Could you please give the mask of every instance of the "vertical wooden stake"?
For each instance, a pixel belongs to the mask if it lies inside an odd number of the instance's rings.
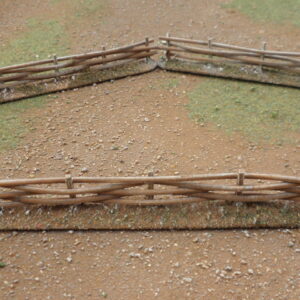
[[[214,39],[210,38],[208,40],[208,48],[211,50],[213,46],[212,42],[213,40]],[[211,55],[208,57],[212,58],[214,56]]]
[[[145,46],[148,47],[149,47],[149,39],[147,36],[145,39]],[[146,58],[146,62],[148,62],[150,57],[151,56],[147,56]],[[150,50],[146,51],[149,52],[149,51]]]
[[[171,54],[169,50],[166,51],[166,56],[167,60],[169,60],[171,56]],[[171,41],[167,40],[167,47],[170,47],[170,42]],[[170,33],[167,33],[167,37],[169,38],[170,37]]]
[[[240,171],[239,171],[237,175],[237,185],[239,186],[243,186],[244,184],[244,179],[245,175],[244,172]],[[241,195],[243,193],[241,192],[236,192],[237,195]]]
[[[153,183],[149,183],[148,186],[148,190],[152,190],[154,189],[154,185]],[[146,199],[150,199],[148,200],[153,199],[154,199],[154,195],[147,195]],[[154,175],[154,173],[153,172],[149,172],[148,175],[149,177],[153,177]]]
[[[106,49],[106,47],[104,45],[102,48],[102,51],[105,51]],[[104,53],[102,56],[103,59],[107,57],[106,56]]]
[[[263,42],[262,46],[262,50],[265,51],[267,46],[267,43],[265,42]],[[262,62],[264,61],[265,57],[264,53],[263,55],[262,53],[261,58]],[[262,64],[260,70],[261,68],[261,72],[263,72],[263,64]]]
[[[72,175],[66,175],[65,178],[65,182],[66,184],[68,189],[73,189],[73,180],[71,176]],[[71,199],[72,198],[76,198],[76,195],[69,195]]]
[[[56,54],[55,56],[54,54],[53,59],[54,65],[57,67],[58,63]],[[57,68],[55,69],[56,77],[57,78],[55,78],[57,82],[59,79],[59,69]]]

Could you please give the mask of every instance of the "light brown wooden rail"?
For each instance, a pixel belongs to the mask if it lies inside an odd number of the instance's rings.
[[[242,202],[293,201],[300,202],[300,177],[280,175],[238,172],[238,173],[205,174],[185,176],[154,176],[150,172],[149,176],[127,177],[71,177],[71,176],[52,178],[18,179],[0,180],[0,207],[14,207],[28,205],[55,206],[60,205],[69,205],[97,203],[116,203],[126,205],[168,205],[220,200]]]
[[[213,42],[211,39],[207,41],[187,39],[167,36],[159,38],[163,45],[159,47],[160,50],[164,50],[168,59],[171,58],[188,59],[186,60],[214,63],[230,63],[251,65],[270,68],[274,68],[300,74],[300,52],[272,51],[266,51],[266,43],[263,43],[263,49],[255,49],[220,43]]]
[[[3,67],[0,67],[0,89],[12,88],[23,85],[27,83],[36,82],[43,80],[64,78],[63,76],[77,74],[92,68],[97,68],[110,63],[117,62],[119,65],[128,63],[128,61],[137,60],[150,57],[155,54],[155,47],[151,46],[154,41],[155,40],[146,38],[144,41],[121,47],[108,50],[104,50],[95,52],[59,57],[55,56],[51,59],[36,61],[15,65]]]

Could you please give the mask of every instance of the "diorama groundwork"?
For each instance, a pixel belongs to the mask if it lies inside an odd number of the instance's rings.
[[[150,170],[158,175],[233,172],[243,169],[249,172],[273,173],[300,176],[299,145],[299,113],[299,90],[232,82],[190,75],[157,71],[148,74],[38,98],[2,105],[0,111],[1,133],[6,138],[1,140],[0,164],[2,177],[19,178],[72,175],[99,176],[116,176],[147,175]],[[0,232],[0,296],[5,299],[181,299],[298,299],[300,295],[299,285],[300,237],[299,229],[276,230],[178,231],[109,232],[87,231]],[[0,8],[7,13],[1,15],[1,21],[7,28],[1,32],[1,50],[13,44],[13,40],[31,35],[36,23],[27,23],[30,18],[46,21],[56,20],[60,27],[56,26],[52,51],[57,54],[80,53],[99,49],[103,44],[108,48],[144,38],[146,30],[148,36],[163,35],[167,32],[189,38],[213,37],[217,40],[235,44],[258,47],[265,38],[272,49],[300,51],[294,36],[299,36],[299,26],[292,20],[278,25],[276,19],[260,14],[259,21],[251,17],[261,6],[244,7],[241,1],[181,1],[142,1],[137,0],[87,1],[90,5],[101,2],[93,14],[80,6],[84,1],[62,1],[58,0],[32,1],[2,0]],[[229,113],[228,106],[233,100],[238,114],[244,117],[244,123],[238,128],[234,116]],[[20,43],[22,61],[32,60],[37,52],[29,53],[25,60],[26,44]],[[276,105],[270,106],[269,95],[274,95]],[[39,59],[52,54],[41,50]],[[28,219],[31,213],[24,210],[21,214]],[[252,112],[246,99],[256,106]],[[282,115],[281,100],[287,103]],[[255,124],[255,135],[250,129]],[[278,11],[269,10],[270,15]]]

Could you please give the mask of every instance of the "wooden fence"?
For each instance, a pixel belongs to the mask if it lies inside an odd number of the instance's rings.
[[[142,206],[183,204],[220,200],[235,202],[266,202],[275,200],[300,202],[300,177],[250,173],[239,172],[237,173],[229,173],[187,176],[152,176],[151,172],[149,176],[139,177],[73,177],[69,176],[56,178],[20,179],[12,180],[0,180],[0,207],[16,207],[28,205],[48,206],[73,205],[84,203],[88,204],[95,203],[133,205]]]
[[[53,58],[44,60],[36,61],[4,67],[0,67],[0,90],[3,90],[20,86],[37,81],[63,78],[64,76],[76,74],[90,69],[95,70],[100,69],[112,63],[119,65],[125,64],[131,61],[134,61],[150,57],[155,53],[155,47],[151,46],[154,41],[147,38],[145,40],[137,43],[122,47],[108,50],[103,49],[102,51],[88,53],[61,57],[54,56]]]
[[[167,36],[158,38],[163,42],[164,46],[150,46],[154,41],[147,38],[143,41],[123,47],[95,52],[61,57],[54,57],[50,59],[36,61],[4,67],[0,67],[0,89],[12,88],[18,86],[28,83],[48,79],[58,79],[64,76],[69,75],[76,74],[91,68],[97,68],[109,63],[116,62],[123,64],[131,60],[136,60],[151,56],[156,53],[155,50],[164,50],[166,54],[166,59],[177,58],[203,62],[246,64],[285,70],[300,74],[300,52],[267,51],[265,42],[262,49],[255,49],[220,43],[213,42],[212,40],[205,41],[179,38]],[[204,46],[206,47],[196,47],[190,45]]]
[[[232,45],[214,42],[212,39],[205,41],[171,37],[168,35],[165,37],[159,37],[163,45],[158,48],[166,51],[166,59],[177,58],[192,61],[211,63],[225,63],[251,65],[267,68],[276,69],[292,72],[294,74],[300,74],[300,52],[266,51],[266,43],[263,43],[262,49],[258,49],[248,48]]]

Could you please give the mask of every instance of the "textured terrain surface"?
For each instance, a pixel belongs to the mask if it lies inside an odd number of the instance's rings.
[[[294,136],[291,142],[271,143],[267,140],[251,141],[247,135],[236,131],[227,133],[222,124],[209,119],[198,123],[191,120],[186,106],[190,103],[190,94],[207,80],[197,76],[159,72],[57,94],[37,100],[39,105],[19,106],[15,115],[13,102],[5,112],[0,107],[0,124],[6,124],[5,143],[0,145],[0,172],[2,178],[58,176],[66,174],[98,176],[105,175],[143,175],[154,169],[155,174],[184,174],[246,170],[250,172],[278,173],[300,177],[299,144],[299,132],[286,129],[288,136]],[[0,299],[254,299],[298,299],[300,295],[300,234],[299,230],[260,231],[100,232],[0,232]],[[205,39],[212,37],[218,41],[260,48],[262,41],[268,42],[268,49],[300,51],[300,28],[288,22],[278,24],[267,19],[251,19],[245,11],[240,12],[236,6],[223,8],[232,1],[184,0],[152,1],[127,0],[97,1],[100,6],[90,0],[88,8],[81,6],[84,1],[57,0],[35,1],[2,0],[0,22],[0,48],[5,58],[1,63],[38,59],[56,54],[75,53],[97,50],[103,46],[112,47],[143,39],[147,36],[156,38],[168,32],[181,37]],[[49,34],[48,45],[42,42]],[[284,99],[290,97],[287,89]],[[222,90],[217,95],[227,92]]]

